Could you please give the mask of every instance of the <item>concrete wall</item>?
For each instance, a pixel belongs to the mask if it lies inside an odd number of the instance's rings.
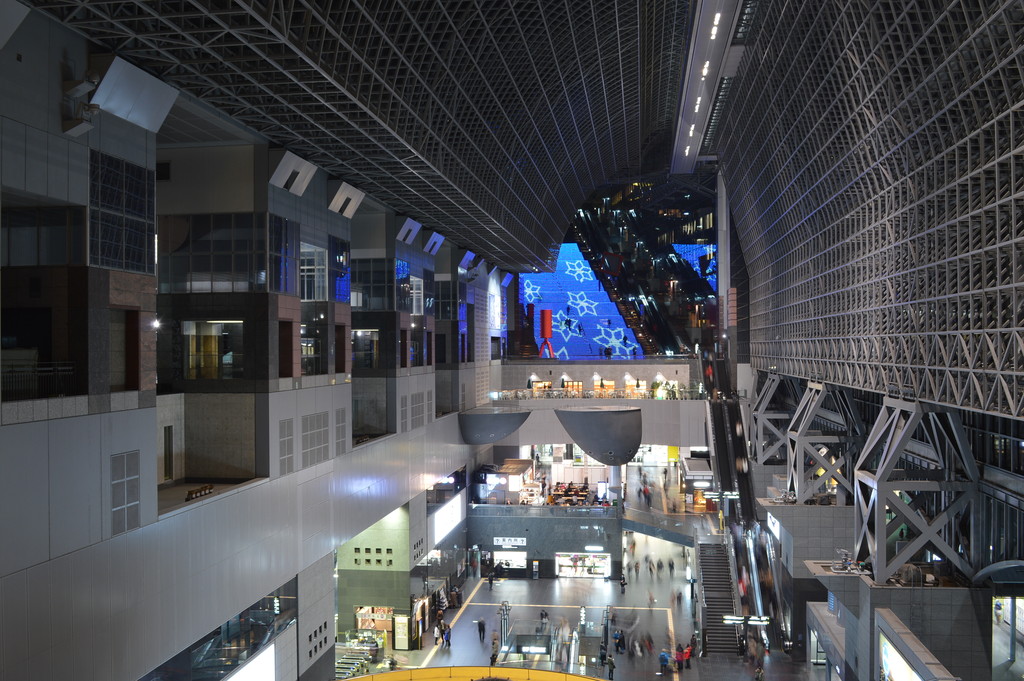
[[[410,434],[381,439],[325,463],[275,479],[261,480],[156,518],[155,409],[0,427],[0,457],[5,473],[0,501],[0,532],[6,540],[0,559],[0,635],[6,643],[0,665],[3,679],[54,678],[65,670],[62,660],[74,659],[78,677],[134,681],[254,601],[330,555],[333,550],[420,492],[431,482],[465,464],[475,453],[461,442],[455,415],[438,420]],[[110,538],[108,454],[141,447],[143,467],[142,528]],[[53,636],[52,623],[61,622],[61,636]]]
[[[683,447],[706,446],[706,402],[699,400],[655,400],[589,399],[582,398],[561,400],[531,399],[506,403],[532,412],[528,419],[517,431],[496,443],[497,446],[516,446],[532,444],[567,443],[572,441],[553,412],[557,408],[607,406],[618,406],[624,408],[640,408],[642,412],[642,428],[641,443],[679,446]]]
[[[991,678],[991,622],[992,590],[948,587],[928,587],[876,586],[867,578],[854,578],[858,597],[856,612],[841,601],[836,607],[841,609],[839,617],[845,624],[847,665],[859,679],[874,679],[879,665],[873,654],[877,646],[873,616],[876,608],[886,608],[892,611],[921,642],[951,673],[964,679]]]
[[[590,513],[585,508],[580,510],[547,508],[510,507],[510,514],[490,515],[485,507],[475,514],[471,507],[467,521],[467,542],[470,546],[477,545],[484,551],[502,550],[500,545],[495,545],[494,538],[514,536],[526,539],[526,545],[512,550],[527,550],[529,561],[536,560],[540,561],[540,577],[555,577],[554,552],[586,552],[585,547],[589,545],[603,546],[603,552],[612,554],[612,574],[620,574],[622,559],[622,534],[621,519],[613,515],[608,516]]]
[[[819,561],[837,558],[835,548],[844,548],[852,551],[854,547],[854,508],[849,506],[816,506],[766,503],[760,498],[762,512],[770,513],[779,520],[780,530],[781,557],[784,565],[795,579],[810,578],[811,573],[804,564],[805,560]]]
[[[159,151],[157,161],[170,163],[170,181],[162,181],[157,184],[156,204],[160,215],[216,213],[256,212],[266,210],[265,205],[259,205],[254,190],[258,173],[266,183],[265,157],[262,172],[257,164],[257,154],[266,155],[266,148],[247,145],[193,148],[166,148]]]
[[[328,554],[300,572],[298,576],[298,599],[299,609],[297,627],[297,669],[300,677],[316,666],[321,657],[328,657],[332,660],[329,678],[333,678],[333,667],[335,631],[335,594],[336,590],[334,572],[335,563],[333,554]],[[296,667],[292,665],[293,674]],[[279,674],[278,681],[283,678]]]

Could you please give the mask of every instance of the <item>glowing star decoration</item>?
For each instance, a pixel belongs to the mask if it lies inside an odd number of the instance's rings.
[[[530,280],[525,281],[523,286],[524,296],[528,303],[532,303],[537,302],[541,297],[540,295],[541,287]]]
[[[593,273],[577,274],[582,266],[587,266],[587,262],[577,244],[563,243],[559,248],[557,263],[552,273],[522,273],[519,277],[519,297],[524,306],[530,303],[550,310],[552,316],[551,343],[550,355],[566,360],[606,358],[606,348],[620,357],[638,358],[643,357],[642,347],[638,345],[634,330],[629,327],[617,306],[609,297],[604,287],[580,282],[594,279]],[[535,310],[534,322],[535,338],[539,346],[542,340],[538,335],[540,310]],[[601,341],[595,338],[595,334],[601,334]]]
[[[598,302],[588,299],[586,293],[580,292],[568,292],[567,294],[570,305],[579,310],[580,316],[587,315],[597,315],[596,308]]]
[[[636,344],[622,337],[621,333],[615,329],[605,328],[601,328],[599,333],[594,337],[594,341],[602,347],[611,347],[613,355],[631,356],[632,349]]]
[[[553,331],[559,334],[562,338],[563,344],[568,341],[570,337],[576,333],[576,324],[562,309],[553,315]]]
[[[573,261],[566,261],[566,274],[581,282],[590,280],[594,280],[593,272],[588,263],[584,260],[575,260]]]

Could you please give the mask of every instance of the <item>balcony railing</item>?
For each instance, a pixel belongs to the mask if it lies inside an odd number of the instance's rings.
[[[53,362],[19,365],[5,364],[0,372],[0,397],[6,402],[86,394],[85,376],[77,372],[72,362]]]
[[[541,505],[470,504],[468,515],[480,517],[565,517],[569,516],[576,517],[584,516],[591,517],[613,518],[620,515],[620,506],[595,506],[583,505],[577,506]]]
[[[679,400],[705,399],[707,395],[704,391],[696,389],[659,389],[642,390],[626,389],[600,389],[582,390],[554,389],[522,389],[491,392],[491,400],[562,399],[645,399],[664,400],[668,399]]]

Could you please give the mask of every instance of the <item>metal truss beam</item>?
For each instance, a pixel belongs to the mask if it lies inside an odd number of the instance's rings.
[[[977,503],[979,472],[958,414],[895,398],[886,398],[856,464],[855,531],[857,559],[872,562],[875,583],[882,584],[926,548],[940,555],[955,568],[969,577],[976,573],[980,552],[972,543]]]
[[[783,379],[777,374],[769,373],[758,392],[751,409],[751,415],[754,425],[754,455],[756,463],[763,463],[774,458],[786,458],[788,440],[785,427],[792,421],[792,413],[772,408],[772,401]]]
[[[751,367],[881,394],[903,395],[956,408],[1017,418],[1024,418],[1024,261],[1019,257],[1021,216],[1024,204],[1024,42],[1024,8],[1019,1],[908,3],[903,0],[819,3],[760,0],[756,9],[774,28],[751,32],[747,50],[773,57],[745,64],[732,87],[718,150],[729,191],[732,214],[748,272]]]
[[[667,168],[666,139],[671,139],[689,28],[690,0],[586,0],[574,3],[419,3],[408,0],[271,0],[264,2],[197,0],[36,0],[30,3],[101,46],[206,102],[309,161],[510,271],[548,269],[574,210],[596,187]],[[661,157],[661,166],[644,168]]]
[[[790,423],[787,435],[788,449],[788,465],[787,488],[796,494],[797,503],[802,503],[827,490],[827,484],[833,480],[837,483],[837,495],[854,494],[851,472],[853,457],[858,453],[864,432],[863,423],[853,403],[850,391],[839,387],[809,381]]]

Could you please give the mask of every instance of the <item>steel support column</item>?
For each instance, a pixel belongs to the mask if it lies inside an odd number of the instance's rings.
[[[764,463],[775,456],[786,457],[787,438],[785,428],[793,418],[791,413],[771,408],[771,402],[783,380],[778,374],[769,373],[757,394],[751,409],[751,418],[753,422],[754,441],[753,446],[755,462]]]
[[[971,543],[977,495],[978,469],[958,413],[895,398],[887,398],[864,445],[855,469],[856,489],[855,537],[857,559],[872,561],[875,583],[882,584],[926,548],[946,559],[951,565],[971,577],[978,563],[978,551]]]
[[[863,437],[864,427],[847,389],[809,381],[803,396],[792,418],[788,431],[788,469],[787,488],[796,494],[797,503],[802,503],[825,491],[827,483],[834,479],[837,484],[837,494],[854,494],[850,465],[857,453]]]

